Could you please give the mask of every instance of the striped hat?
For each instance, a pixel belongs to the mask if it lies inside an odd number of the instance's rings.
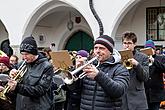
[[[100,36],[95,40],[94,44],[101,44],[105,46],[111,53],[113,53],[114,43],[114,41],[110,36],[106,35],[102,35]]]

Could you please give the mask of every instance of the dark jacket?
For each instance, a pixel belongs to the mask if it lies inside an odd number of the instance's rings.
[[[93,81],[92,79],[85,77],[83,80],[83,84],[81,96],[81,102],[80,109],[83,110],[121,110],[122,100],[121,98],[122,96],[125,92],[128,87],[129,83],[129,73],[127,69],[122,65],[118,62],[115,62],[116,60],[117,59],[112,57],[108,59],[108,60],[98,66],[99,72],[98,74]]]
[[[129,70],[130,74],[130,84],[128,90],[124,96],[123,99],[123,106],[122,110],[135,110],[146,109],[148,108],[147,103],[147,101],[145,93],[144,82],[148,80],[149,74],[149,62],[148,57],[144,54],[135,50],[133,53],[134,54],[134,58],[140,63],[138,65],[133,67],[133,68]]]
[[[65,87],[66,92],[67,90],[66,95],[66,99],[65,110],[80,110],[80,105],[81,95],[82,81],[83,80],[78,80],[72,84],[73,87],[73,84],[75,88],[69,89],[68,89]]]
[[[7,99],[5,100],[0,98],[0,110],[15,110],[16,103],[15,105],[16,101],[16,95],[11,93],[5,93],[7,94],[3,94],[5,95]],[[7,85],[7,81],[10,77],[8,75],[10,71],[11,70],[4,72],[0,73],[0,77],[1,83],[0,81],[0,86],[7,87],[9,87],[5,85]],[[2,97],[2,92],[4,91],[1,91],[1,95]]]
[[[153,56],[154,60],[153,64],[150,67],[150,72],[148,81],[145,84],[147,98],[149,103],[154,102],[160,102],[164,100],[165,100],[165,91],[163,81],[163,73],[165,73],[165,56],[155,55]]]
[[[17,84],[15,91],[17,94],[16,106],[16,110],[49,110],[52,102],[50,99],[49,92],[51,81],[52,81],[53,69],[52,65],[48,62],[47,58],[46,58],[39,56],[39,58],[34,62],[30,64],[27,64],[27,69],[28,69],[24,76],[22,81],[21,82]]]

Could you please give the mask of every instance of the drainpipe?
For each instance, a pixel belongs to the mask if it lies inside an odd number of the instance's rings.
[[[99,25],[99,27],[100,33],[99,31],[101,37],[102,34],[103,36],[104,31],[102,22],[95,10],[93,4],[93,0],[89,0],[89,2],[90,8],[93,14]]]

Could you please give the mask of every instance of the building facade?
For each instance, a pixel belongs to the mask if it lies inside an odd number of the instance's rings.
[[[8,38],[10,42],[10,46],[14,49],[14,54],[19,54],[19,46],[23,38],[32,34],[35,38],[39,47],[41,48],[49,46],[52,42],[56,44],[56,50],[67,49],[74,49],[75,45],[77,45],[77,49],[84,49],[93,46],[90,45],[96,37],[97,38],[100,34],[100,26],[91,9],[93,6],[102,24],[102,34],[106,34],[110,36],[114,39],[116,43],[115,48],[121,50],[121,34],[126,31],[133,31],[137,34],[138,38],[138,45],[142,47],[147,39],[153,39],[156,45],[160,46],[165,47],[165,0],[0,0],[0,41],[2,42]]]

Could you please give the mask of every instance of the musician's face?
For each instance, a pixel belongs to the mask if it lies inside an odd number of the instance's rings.
[[[22,59],[26,61],[28,63],[34,62],[36,59],[36,55],[31,54],[26,52],[21,52],[22,56]]]
[[[126,39],[124,39],[123,42],[123,49],[127,50],[126,49],[133,51],[136,45],[136,43],[133,43],[132,40]]]
[[[99,61],[102,62],[103,62],[108,59],[111,55],[111,53],[104,45],[100,44],[95,44],[94,49],[94,53],[95,57],[97,54],[99,57]]]

